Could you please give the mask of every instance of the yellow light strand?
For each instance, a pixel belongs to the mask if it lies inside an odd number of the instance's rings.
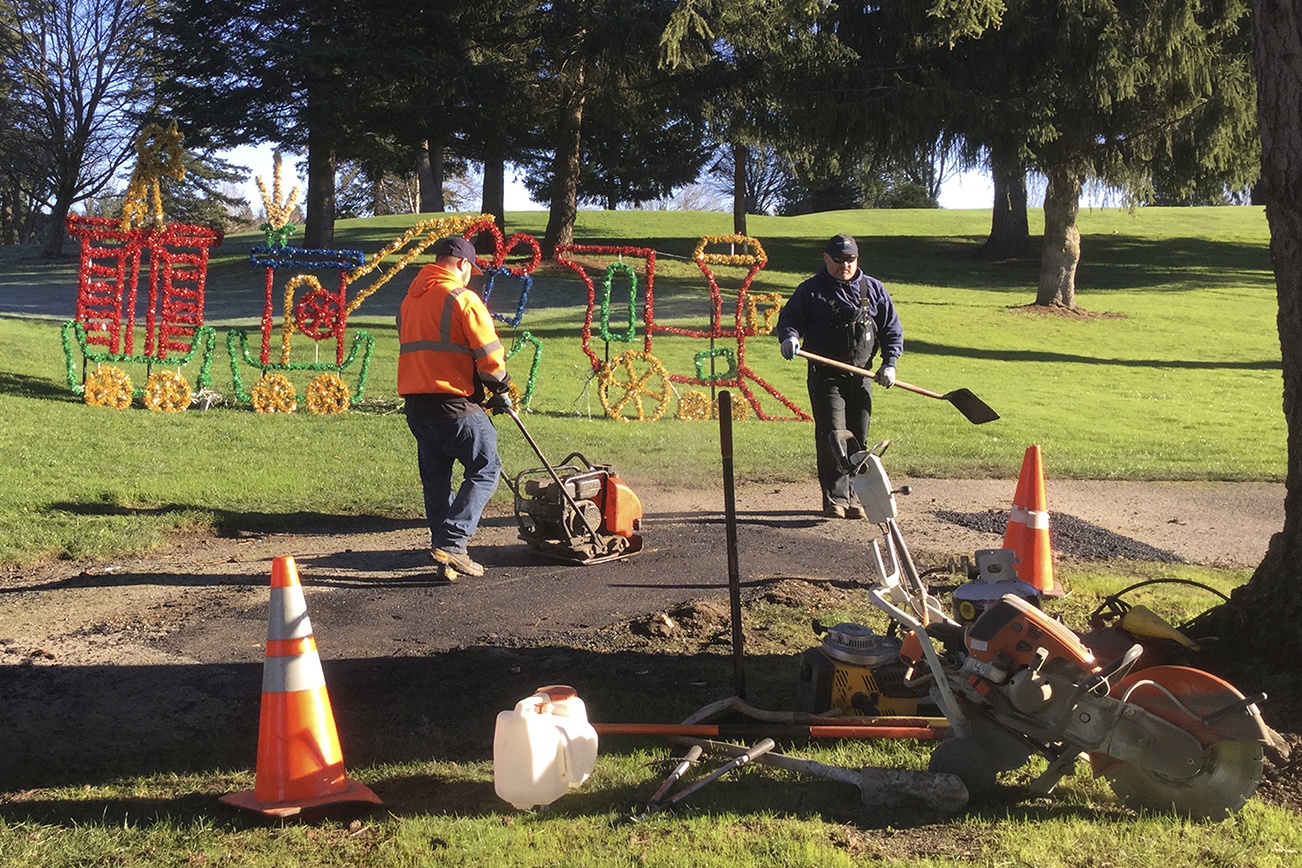
[[[185,157],[181,134],[174,121],[168,128],[152,123],[144,126],[136,138],[135,147],[137,162],[129,181],[123,204],[123,214],[120,226],[124,230],[143,227],[150,219],[160,228],[166,224],[161,195],[161,178],[166,177],[179,181],[184,178],[186,171],[184,163]]]
[[[256,175],[255,180],[266,212],[267,222],[273,229],[279,229],[288,224],[293,213],[299,190],[296,184],[282,202],[281,196],[283,171],[281,153],[277,148],[273,153],[274,174],[272,192],[268,194],[263,178]]]
[[[493,214],[481,214],[477,216],[466,216],[441,218],[419,222],[374,255],[364,264],[344,275],[345,286],[350,285],[381,266],[386,258],[407,246],[423,235],[419,243],[404,253],[402,257],[392,264],[369,286],[355,296],[345,309],[345,315],[351,314],[361,303],[419,256],[441,239],[455,235],[462,235],[474,228],[486,228],[494,222]]]
[[[767,263],[767,255],[758,239],[743,235],[707,235],[700,239],[693,253],[693,260],[710,264],[748,266]],[[750,254],[708,254],[704,252],[706,247],[714,244],[724,244],[751,248]]]

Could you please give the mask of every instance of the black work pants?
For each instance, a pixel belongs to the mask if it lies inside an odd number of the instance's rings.
[[[807,384],[815,426],[817,470],[825,509],[829,505],[848,506],[857,502],[842,457],[844,431],[857,441],[859,448],[866,448],[872,406],[871,385],[867,377],[812,363],[809,367]]]

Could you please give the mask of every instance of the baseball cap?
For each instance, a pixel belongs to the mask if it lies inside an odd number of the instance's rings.
[[[482,274],[482,270],[476,265],[476,252],[474,246],[466,238],[459,236],[452,236],[440,240],[435,246],[433,251],[435,256],[452,256],[468,260],[473,274]]]
[[[856,242],[854,238],[845,234],[839,234],[829,239],[825,248],[825,252],[832,257],[858,256],[858,250]]]

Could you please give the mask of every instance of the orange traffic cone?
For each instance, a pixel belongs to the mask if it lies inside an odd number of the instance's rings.
[[[356,802],[383,803],[368,787],[347,778],[324,677],[293,556],[282,556],[273,560],[268,630],[263,677],[255,789],[221,796],[220,802],[277,817],[293,816],[306,809],[337,803]]]
[[[1018,481],[1004,537],[1003,547],[1017,553],[1021,552],[1028,534],[1028,528],[1026,523],[1027,513],[1027,505],[1033,496],[1029,490],[1033,471],[1029,464],[1031,460],[1031,453],[1029,449],[1024,458],[1023,466]],[[1038,454],[1038,446],[1031,449],[1036,449]]]
[[[1043,596],[1063,596],[1064,590],[1054,579],[1049,531],[1049,514],[1045,490],[1041,451],[1038,444],[1033,444],[1026,451],[1004,539],[1004,547],[1014,552],[1014,568],[1019,579],[1036,587]]]

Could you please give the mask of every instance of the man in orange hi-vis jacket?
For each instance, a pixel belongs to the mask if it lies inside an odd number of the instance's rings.
[[[398,392],[405,400],[406,421],[417,442],[418,465],[431,537],[431,558],[448,568],[474,576],[483,575],[484,568],[470,557],[466,547],[499,480],[501,468],[496,432],[487,412],[512,408],[504,353],[485,303],[467,286],[472,274],[480,274],[472,244],[462,236],[442,239],[434,248],[435,262],[422,268],[410,286],[398,314],[399,341]],[[464,479],[454,494],[452,489],[454,462],[462,465]]]

